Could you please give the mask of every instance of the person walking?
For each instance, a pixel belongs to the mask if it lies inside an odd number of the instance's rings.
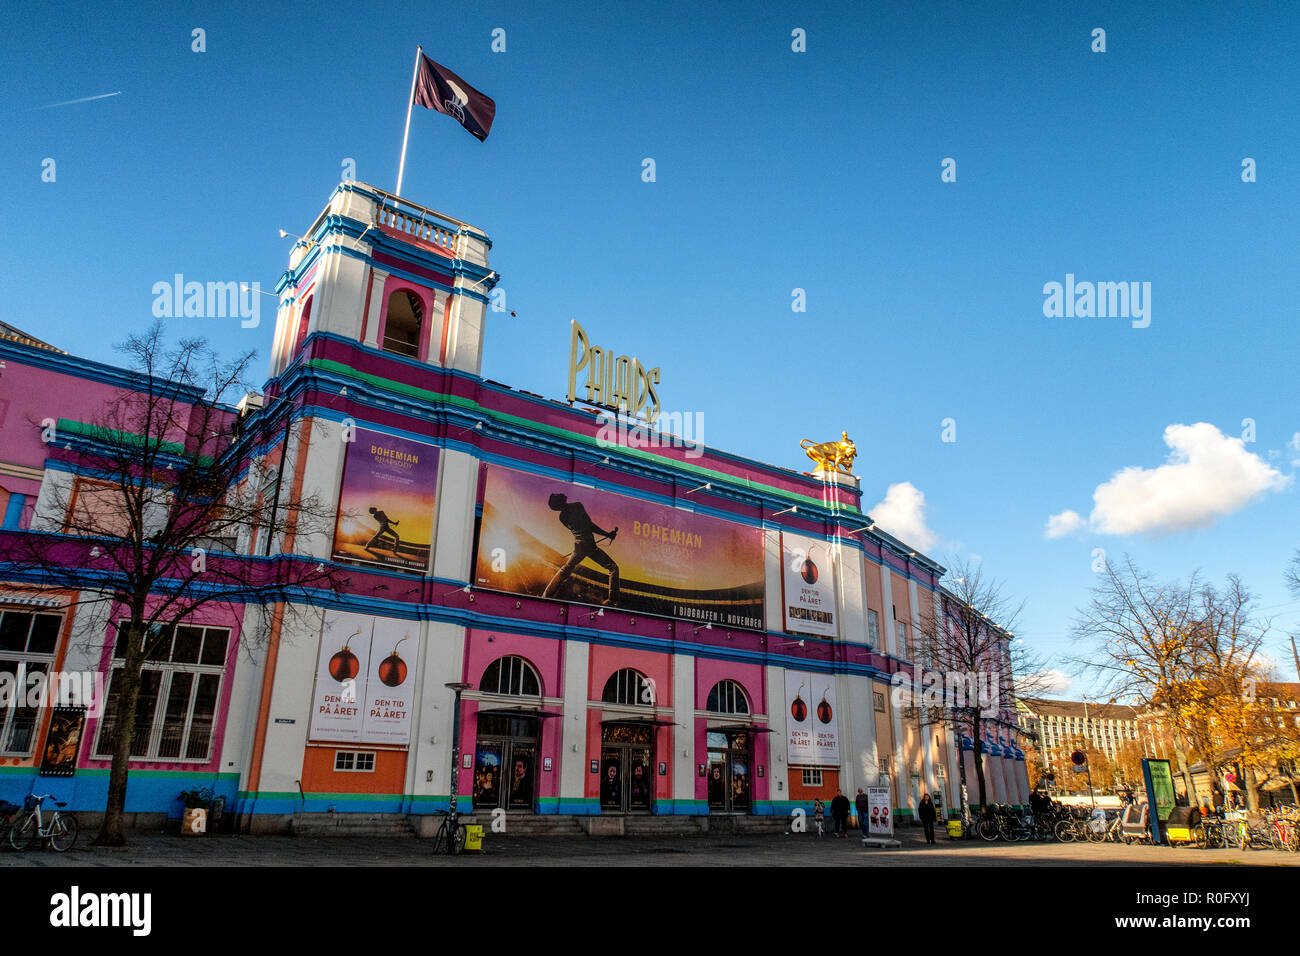
[[[838,788],[831,804],[831,812],[835,827],[835,837],[840,838],[847,838],[848,820],[850,812],[850,803],[847,797]]]
[[[935,825],[936,812],[934,804],[929,793],[924,793],[918,808],[918,816],[923,825],[925,837],[927,844],[935,844]]]
[[[870,810],[869,798],[865,794],[862,788],[858,788],[855,803],[860,830],[861,829],[865,837],[868,831],[868,818]]]

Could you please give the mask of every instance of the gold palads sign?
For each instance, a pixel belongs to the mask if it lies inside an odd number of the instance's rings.
[[[615,357],[611,351],[590,344],[587,334],[575,320],[571,320],[571,339],[568,378],[568,400],[572,402],[578,398],[578,373],[586,368],[585,402],[621,412],[631,417],[642,415],[647,423],[653,423],[659,415],[661,407],[655,387],[660,381],[660,368],[645,369],[637,359],[623,355]]]

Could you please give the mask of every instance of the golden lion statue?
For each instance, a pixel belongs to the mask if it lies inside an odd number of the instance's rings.
[[[815,443],[808,439],[802,439],[800,446],[820,470],[834,470],[846,475],[852,476],[851,468],[856,454],[855,445],[844,430],[842,440],[829,442]]]

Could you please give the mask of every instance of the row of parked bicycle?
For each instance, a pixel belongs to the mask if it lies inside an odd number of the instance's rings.
[[[971,833],[989,841],[1042,841],[1141,844],[1151,843],[1148,808],[1145,804],[1131,804],[1118,810],[1082,807],[1060,807],[1036,815],[1004,805],[989,806],[973,827]],[[1247,849],[1273,849],[1300,852],[1300,810],[1285,807],[1256,814],[1234,814],[1202,818],[1195,811],[1190,819],[1172,818],[1165,829],[1170,846],[1231,847]]]

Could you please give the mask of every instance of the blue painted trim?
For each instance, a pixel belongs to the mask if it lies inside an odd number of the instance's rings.
[[[0,527],[4,530],[20,530],[21,518],[27,497],[25,494],[15,494],[10,495],[3,519],[3,523]]]

